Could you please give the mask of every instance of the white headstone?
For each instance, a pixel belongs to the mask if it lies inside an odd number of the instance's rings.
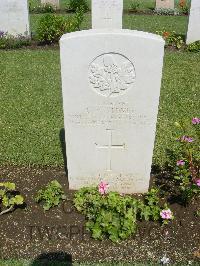
[[[123,4],[123,0],[92,0],[92,28],[95,29],[101,29],[105,28],[114,29],[121,29],[122,27],[122,22]]]
[[[174,0],[156,0],[156,9],[174,9]]]
[[[164,48],[164,42],[161,37],[153,34],[135,31],[125,30],[88,30],[63,35],[60,42],[61,54],[62,87],[63,97],[65,131],[68,171],[69,189],[78,189],[85,186],[97,185],[102,179],[108,182],[111,190],[123,193],[142,193],[148,191],[154,144],[162,71]]]
[[[0,31],[7,32],[8,34],[15,35],[23,35],[27,36],[30,34],[29,29],[29,20],[28,7],[27,0],[0,0]]]
[[[187,34],[187,38],[186,43],[189,44],[196,41],[200,40],[200,0],[191,0],[191,5],[189,19],[188,29]]]
[[[59,0],[41,0],[41,4],[49,4],[58,8],[59,6]]]

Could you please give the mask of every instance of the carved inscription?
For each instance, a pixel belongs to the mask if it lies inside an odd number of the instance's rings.
[[[106,53],[108,54],[103,54],[94,59],[89,68],[89,81],[94,91],[103,96],[108,97],[114,97],[119,96],[125,93],[129,89],[134,82],[136,77],[135,70],[133,63],[129,59],[124,56],[120,54],[114,53]]]
[[[128,125],[147,126],[145,125],[151,126],[152,122],[152,118],[146,114],[138,113],[133,108],[129,107],[126,103],[122,102],[121,102],[117,104],[110,103],[99,105],[94,106],[90,106],[86,108],[81,112],[79,113],[77,112],[73,114],[69,114],[68,116],[68,120],[71,124],[85,126],[93,126],[104,125],[107,127],[111,128],[117,126],[128,124]]]
[[[104,171],[106,172],[101,172],[98,177],[94,178],[94,176],[81,176],[76,178],[75,182],[78,187],[87,186],[92,186],[90,185],[96,186],[100,181],[105,180],[110,184],[110,187],[112,187],[112,191],[116,191],[126,193],[131,193],[134,189],[136,193],[137,191],[137,187],[142,185],[145,182],[143,178],[138,173],[132,174],[134,173],[119,173],[112,171]]]

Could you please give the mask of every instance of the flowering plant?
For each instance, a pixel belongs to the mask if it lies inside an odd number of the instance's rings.
[[[28,35],[27,36],[27,32],[25,32],[25,37],[24,35],[20,35],[14,36],[7,33],[9,32],[4,32],[0,30],[0,49],[13,49],[20,48],[24,46],[29,46],[31,43],[31,41]]]
[[[184,43],[183,38],[181,36],[177,35],[175,31],[170,32],[164,29],[165,30],[160,31],[156,31],[156,33],[162,36],[166,42],[166,45],[172,46],[178,49],[182,48],[182,47]]]
[[[159,204],[158,189],[151,189],[146,195],[143,200],[137,199],[129,195],[120,194],[116,192],[108,192],[108,183],[101,181],[97,187],[86,187],[81,189],[75,193],[74,203],[77,210],[86,216],[87,221],[86,226],[87,230],[91,232],[93,238],[101,240],[108,237],[111,241],[116,242],[127,238],[132,234],[136,233],[137,225],[137,220],[143,220],[147,221],[152,220],[154,221],[161,220],[160,212],[162,210]]]
[[[172,212],[168,207],[166,204],[165,207],[160,213],[160,215],[163,220],[163,224],[168,224],[170,220],[173,220],[174,218],[174,216]]]
[[[189,7],[187,2],[185,1],[187,0],[180,0],[179,3],[179,8],[183,14],[187,15],[189,12]]]
[[[180,129],[181,136],[179,136],[177,140],[179,144],[179,154],[180,158],[175,162],[176,166],[175,167],[176,174],[174,178],[179,181],[181,191],[182,199],[186,202],[194,197],[195,195],[200,193],[200,118],[196,117],[192,117],[191,124],[193,128],[193,132],[195,133],[195,137],[190,137],[192,136],[187,135],[187,129],[183,122],[179,123],[176,122],[176,126]]]
[[[109,187],[109,186],[106,182],[102,181],[101,181],[98,186],[99,193],[103,195],[106,194],[107,190]]]
[[[24,203],[24,197],[17,193],[15,183],[7,182],[0,182],[0,215],[2,215],[6,213],[11,212]]]

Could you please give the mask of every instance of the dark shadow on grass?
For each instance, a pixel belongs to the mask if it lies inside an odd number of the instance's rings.
[[[68,176],[67,161],[66,150],[65,135],[65,130],[63,127],[60,131],[59,137],[60,139],[60,143],[62,151],[64,164],[64,169],[67,176]]]
[[[167,200],[169,204],[172,204],[177,203],[183,206],[186,204],[181,195],[180,186],[180,185],[179,181],[174,178],[175,174],[174,169],[173,162],[176,162],[177,158],[177,154],[172,150],[168,149],[165,150],[166,156],[166,161],[165,165],[161,167],[158,165],[153,165],[152,168],[151,173],[153,177],[153,184],[155,184],[155,186],[160,188],[160,192],[163,196],[167,195]]]
[[[51,266],[72,266],[72,257],[71,255],[64,252],[53,252],[49,253],[44,253],[40,255],[36,258],[34,260],[30,265],[33,266],[39,266],[41,265],[48,266],[46,265]]]
[[[155,186],[160,188],[160,195],[162,196],[166,196],[167,194],[167,201],[170,205],[171,204],[177,203],[181,205],[185,205],[185,203],[184,203],[180,193],[179,186],[178,182],[174,179],[174,176],[173,169],[167,165],[162,168],[161,167],[157,165],[153,165],[152,168],[151,174],[152,174],[154,180],[152,182]]]

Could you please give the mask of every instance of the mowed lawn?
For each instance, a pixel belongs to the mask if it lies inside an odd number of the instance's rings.
[[[7,51],[0,51],[0,80],[1,84],[0,97],[1,110],[0,123],[0,134],[1,138],[0,153],[0,163],[5,164],[28,165],[44,165],[59,166],[63,165],[63,159],[60,141],[60,132],[63,127],[63,118],[59,53],[59,49],[44,48],[40,48],[35,50],[27,49]],[[166,159],[165,148],[172,148],[174,144],[174,122],[182,118],[189,119],[193,116],[199,116],[200,104],[199,100],[200,94],[199,90],[200,78],[200,54],[181,52],[172,52],[166,51],[165,55],[164,64],[160,103],[159,116],[157,128],[157,135],[154,154],[154,163],[163,165]],[[170,31],[174,30],[179,34],[185,35],[187,30],[187,16],[158,16],[125,14],[123,17],[123,28],[154,32],[164,29]],[[41,14],[31,14],[31,30],[35,34]],[[84,21],[82,25],[82,29],[87,29],[91,28],[91,14],[86,12]],[[144,8],[150,5],[155,5],[154,1],[140,1]],[[125,9],[131,1],[124,1]],[[70,16],[73,14],[65,14],[65,16]]]
[[[0,95],[1,114],[0,119],[0,134],[1,138],[0,153],[0,164],[33,165],[40,165],[63,166],[63,159],[60,141],[60,131],[63,127],[63,119],[60,70],[59,54],[59,50],[47,49],[30,50],[0,51],[0,82],[1,86]],[[159,116],[157,130],[157,135],[154,154],[154,163],[158,164],[162,164],[166,161],[165,149],[174,147],[174,122],[183,119],[189,119],[194,116],[199,116],[200,104],[199,97],[200,99],[200,54],[196,53],[178,52],[172,52],[166,51],[164,61],[163,78],[161,92]]]
[[[143,15],[125,14],[123,17],[123,28],[128,29],[132,29],[156,33],[156,31],[166,30],[167,31],[175,31],[177,34],[185,36],[187,31],[188,17],[186,16],[170,16],[148,15]],[[34,34],[37,31],[38,23],[42,15],[40,14],[31,14],[30,19],[31,25],[31,29]],[[84,16],[84,20],[81,26],[81,29],[91,29],[91,14],[87,12]],[[64,16],[68,17],[69,16],[74,16],[71,14],[65,14]]]
[[[125,12],[123,16],[123,28],[139,30],[155,33],[157,31],[163,30],[170,31],[174,31],[178,34],[185,36],[187,31],[188,16],[174,16],[146,15],[142,15],[129,13]],[[30,14],[31,31],[35,34],[37,30],[39,19],[45,14]],[[137,0],[140,4],[140,9],[142,10],[150,8],[153,9],[155,6],[155,0]],[[84,16],[84,20],[82,24],[81,29],[91,29],[91,12],[87,12]],[[60,0],[62,11],[65,12],[68,4],[69,4],[69,0]],[[131,0],[124,0],[124,10],[127,11],[130,6]],[[29,0],[32,6],[36,6],[40,4],[40,0]],[[60,15],[67,17],[74,15],[70,13],[64,13]],[[179,0],[176,0],[176,6],[178,6]],[[89,7],[91,7],[91,1],[88,1]],[[189,3],[190,1],[186,1]]]

